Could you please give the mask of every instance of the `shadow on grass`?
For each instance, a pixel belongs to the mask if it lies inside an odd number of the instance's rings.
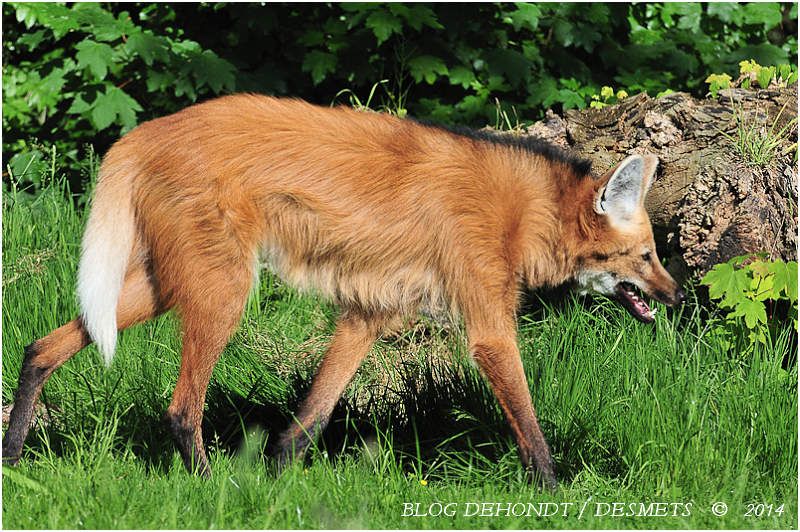
[[[450,363],[428,364],[402,363],[399,369],[399,382],[389,395],[385,386],[377,386],[359,401],[341,399],[334,410],[330,422],[316,444],[332,462],[347,456],[357,457],[370,442],[389,439],[391,452],[398,465],[409,473],[420,466],[427,472],[435,462],[451,461],[450,471],[458,470],[458,464],[476,464],[488,474],[493,466],[511,453],[516,455],[516,446],[510,429],[490,389],[476,370],[454,360]],[[300,402],[310,387],[311,379],[294,378],[295,399],[283,408],[260,404],[217,387],[210,390],[204,428],[208,440],[232,455],[242,448],[246,433],[255,427],[268,435],[265,458],[271,461],[278,435],[288,426]],[[560,482],[569,482],[582,468],[587,455],[596,458],[596,470],[613,478],[626,475],[626,467],[619,453],[612,447],[599,448],[589,425],[578,422],[564,431],[543,419],[542,429],[551,446]],[[323,453],[317,452],[305,457],[305,461],[325,459]],[[515,471],[518,464],[515,460],[512,464]]]
[[[440,359],[424,362],[400,361],[392,391],[377,383],[361,393],[358,400],[340,399],[317,445],[333,461],[344,456],[357,456],[368,442],[388,436],[391,442],[391,452],[402,468],[424,467],[444,459],[471,465],[473,460],[487,469],[517,450],[508,425],[491,391],[477,371],[462,360],[447,360]],[[292,396],[282,404],[264,404],[256,383],[247,394],[238,393],[213,380],[208,390],[203,425],[206,448],[213,447],[232,455],[240,451],[249,432],[258,429],[267,435],[266,460],[270,461],[278,435],[289,426],[293,414],[310,388],[311,379],[296,373],[288,378]],[[173,464],[176,450],[157,401],[148,404],[130,404],[116,419],[115,445],[128,448],[154,472],[166,473]],[[627,469],[615,448],[601,447],[595,443],[590,420],[575,420],[570,427],[557,427],[546,419],[539,419],[556,461],[557,473],[562,482],[571,480],[583,467],[584,462],[590,455],[597,470],[612,477],[624,476]],[[85,413],[67,415],[46,429],[46,439],[32,432],[28,446],[42,451],[44,440],[57,456],[74,451],[78,440],[91,438],[113,414],[115,402],[123,402],[124,393],[116,394],[112,385],[107,397],[94,398],[90,407],[76,405],[75,410]],[[526,297],[522,311],[534,319],[544,319],[548,313],[561,312],[572,303],[564,297],[565,287]],[[311,453],[319,460],[321,453]]]

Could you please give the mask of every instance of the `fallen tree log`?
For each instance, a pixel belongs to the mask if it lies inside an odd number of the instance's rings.
[[[716,264],[735,256],[753,252],[766,252],[773,258],[797,261],[797,83],[789,87],[757,90],[731,89],[720,92],[717,98],[698,100],[685,93],[674,93],[655,99],[643,94],[625,99],[619,104],[599,109],[569,110],[561,117],[549,111],[544,120],[528,127],[525,134],[542,137],[591,159],[596,172],[600,173],[633,153],[653,153],[660,158],[659,170],[646,202],[662,258],[666,259],[668,269],[680,279],[703,274]],[[763,164],[756,164],[736,149],[737,128],[752,132],[754,143],[779,133],[774,158]]]

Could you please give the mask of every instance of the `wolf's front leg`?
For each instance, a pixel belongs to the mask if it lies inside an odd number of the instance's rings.
[[[555,489],[557,485],[554,468],[548,445],[542,433],[533,407],[530,393],[516,341],[516,333],[513,326],[496,327],[474,326],[469,328],[470,352],[486,377],[512,429],[518,444],[522,463],[534,477],[538,475],[546,488]]]

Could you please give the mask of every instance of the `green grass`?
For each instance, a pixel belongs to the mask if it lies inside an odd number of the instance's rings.
[[[757,112],[748,114],[744,110],[742,105],[737,105],[731,100],[730,104],[733,109],[733,116],[736,127],[732,135],[726,132],[722,133],[731,143],[736,151],[747,165],[759,167],[767,167],[773,164],[776,158],[784,154],[795,152],[795,161],[797,149],[796,134],[797,118],[784,119],[780,127],[781,117],[789,102],[781,108],[770,125],[764,115]]]
[[[208,482],[186,474],[161,420],[177,375],[180,354],[176,319],[172,314],[122,333],[113,366],[106,370],[94,346],[85,349],[54,374],[43,391],[50,422],[32,431],[21,465],[3,469],[3,525],[7,528],[792,528],[797,526],[797,374],[793,331],[786,329],[770,345],[747,356],[723,350],[707,333],[707,321],[695,298],[678,313],[660,312],[654,327],[639,324],[612,303],[567,297],[562,303],[530,304],[520,318],[520,346],[538,415],[552,448],[561,484],[556,493],[543,493],[526,483],[508,427],[486,385],[466,356],[458,330],[443,330],[423,320],[405,332],[380,341],[350,387],[322,441],[307,460],[278,473],[265,451],[304,393],[331,332],[336,309],[310,296],[300,295],[266,272],[260,279],[241,326],[216,367],[209,391],[204,429],[214,475]],[[11,191],[3,199],[3,403],[12,401],[24,346],[73,317],[77,311],[74,287],[83,213],[72,208],[60,186],[49,186],[36,199]],[[474,502],[574,503],[565,516],[530,517],[464,515]],[[594,516],[597,503],[691,503],[689,516],[649,517]],[[455,516],[403,517],[404,503],[412,502],[423,512],[435,503],[460,503]],[[782,514],[744,517],[749,502],[782,505]],[[712,515],[711,504],[723,500],[730,510],[723,518]],[[579,508],[588,501],[588,510],[578,519]]]

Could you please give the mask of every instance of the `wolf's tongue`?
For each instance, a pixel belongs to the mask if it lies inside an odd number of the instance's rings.
[[[625,283],[620,283],[617,287],[618,298],[624,307],[635,317],[641,321],[649,323],[654,321],[654,313],[643,299],[638,296],[633,287]]]
[[[637,294],[631,290],[625,289],[626,295],[632,302],[634,307],[640,314],[645,315],[650,313],[650,309],[646,302],[643,299],[639,298]]]

